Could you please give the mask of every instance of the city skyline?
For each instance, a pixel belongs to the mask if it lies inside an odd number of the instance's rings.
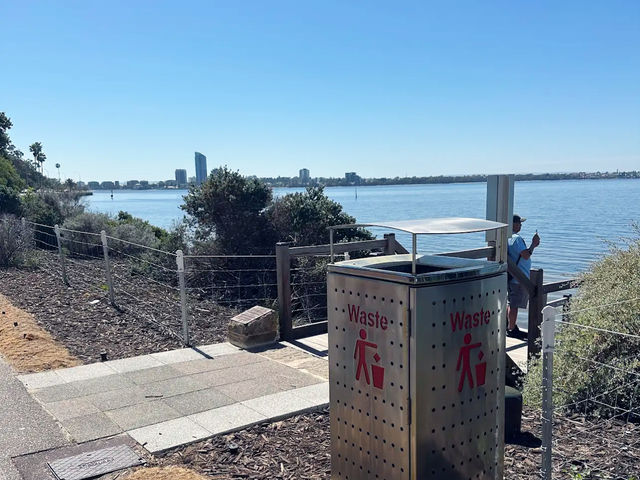
[[[211,167],[225,165],[246,175],[268,176],[291,175],[303,165],[322,178],[350,170],[369,177],[631,170],[640,164],[640,3],[632,0],[613,0],[605,4],[576,2],[479,3],[468,0],[452,3],[407,1],[395,6],[375,1],[363,4],[330,1],[317,4],[258,3],[237,4],[188,0],[178,9],[168,3],[148,4],[115,0],[107,4],[10,2],[3,6],[3,19],[29,18],[29,36],[20,21],[5,22],[4,65],[6,72],[29,72],[38,64],[38,75],[5,75],[0,78],[1,108],[12,121],[11,139],[28,157],[30,144],[40,141],[48,158],[43,167],[51,177],[57,177],[56,162],[63,178],[106,179],[116,171],[124,178],[142,178],[150,171],[174,172],[178,158],[183,169],[194,145],[213,159]]]

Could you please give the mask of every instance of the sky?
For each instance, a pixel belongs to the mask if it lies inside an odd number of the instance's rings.
[[[640,169],[640,1],[393,1],[171,1],[34,1],[0,0],[0,107],[15,123],[9,136],[27,156],[31,142],[42,141],[47,158],[44,170],[56,177],[55,163],[60,163],[61,177],[84,180],[171,179],[176,168],[186,168],[189,176],[195,175],[194,151],[207,155],[209,169],[225,165],[248,176],[296,176],[300,168],[309,168],[311,176],[339,177],[352,170],[365,177],[634,170]]]

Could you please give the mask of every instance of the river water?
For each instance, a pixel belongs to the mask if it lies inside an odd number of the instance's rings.
[[[613,180],[580,180],[515,182],[514,211],[527,219],[521,233],[528,245],[537,228],[542,242],[532,257],[534,268],[544,268],[546,281],[572,276],[583,270],[609,250],[609,241],[620,246],[622,237],[631,236],[631,224],[640,220],[640,179],[617,179]],[[361,222],[368,222],[454,216],[484,218],[486,209],[486,183],[470,183],[466,184],[408,185],[326,188],[325,193],[343,206],[344,210]],[[109,191],[96,191],[85,200],[90,210],[114,214],[122,210],[162,227],[169,227],[184,216],[179,207],[187,190],[115,190],[112,199]],[[431,253],[481,247],[485,246],[483,234],[422,236],[418,245],[420,253]],[[303,189],[276,188],[273,195],[280,196]],[[408,237],[397,232],[397,239],[409,249],[411,243]],[[386,232],[373,230],[379,236]]]

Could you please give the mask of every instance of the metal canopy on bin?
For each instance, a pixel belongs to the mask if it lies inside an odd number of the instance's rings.
[[[335,229],[374,227],[385,228],[401,231],[412,235],[412,274],[416,275],[417,235],[456,234],[472,233],[495,230],[508,227],[507,224],[484,219],[457,217],[445,217],[439,218],[393,221],[380,221],[373,222],[348,224],[329,227],[330,233],[330,249],[331,261],[333,264],[334,258],[334,248],[333,234]]]

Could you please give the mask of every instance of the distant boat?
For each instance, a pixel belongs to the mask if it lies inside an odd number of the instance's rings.
[[[114,196],[113,194],[113,190],[112,188],[110,196],[111,198],[112,200]]]
[[[355,199],[357,200],[358,197],[357,192],[357,186],[355,186]]]

